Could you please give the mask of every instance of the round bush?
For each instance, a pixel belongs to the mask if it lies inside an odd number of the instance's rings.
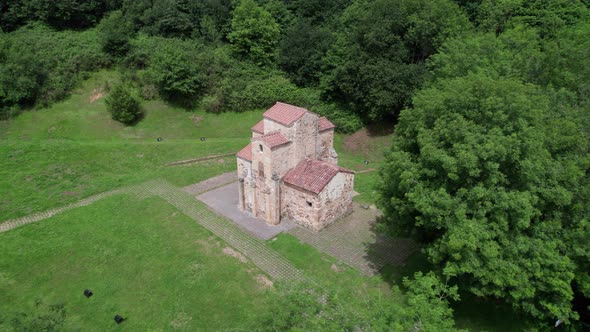
[[[143,114],[140,105],[140,101],[131,92],[130,88],[122,84],[113,87],[110,94],[105,100],[107,109],[111,114],[113,119],[127,125],[131,125],[141,118]]]

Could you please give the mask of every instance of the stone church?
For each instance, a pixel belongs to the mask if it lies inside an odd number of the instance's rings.
[[[252,141],[237,154],[237,168],[239,183],[239,208],[265,220],[268,224],[277,225],[283,220],[289,219],[315,231],[322,228],[350,212],[352,208],[352,198],[354,178],[354,172],[338,166],[338,158],[333,146],[335,125],[327,119],[302,108],[278,102],[263,114],[263,119],[252,127]]]

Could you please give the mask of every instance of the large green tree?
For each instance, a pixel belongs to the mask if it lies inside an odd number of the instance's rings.
[[[445,39],[459,34],[469,28],[468,20],[457,5],[448,0],[438,0],[434,1],[418,0],[403,1],[397,0],[357,0],[344,11],[340,24],[342,28],[337,34],[337,39],[324,59],[327,69],[322,78],[322,85],[325,95],[331,99],[349,105],[358,113],[373,121],[379,120],[389,115],[396,114],[404,107],[410,104],[412,94],[421,84],[426,73],[424,61],[435,52]]]
[[[402,111],[394,138],[393,145],[381,172],[380,191],[380,206],[384,209],[386,223],[397,233],[411,234],[422,242],[431,261],[441,267],[443,274],[459,281],[461,286],[479,296],[500,298],[535,318],[568,320],[578,318],[571,306],[573,295],[572,284],[587,276],[588,257],[579,251],[584,242],[578,232],[587,232],[588,207],[582,183],[586,183],[589,169],[587,138],[567,107],[563,110],[553,109],[550,98],[539,87],[512,79],[488,77],[481,73],[437,81],[432,86],[417,93],[414,99],[414,108]]]
[[[206,74],[206,69],[201,62],[201,54],[200,45],[192,41],[184,41],[177,39],[171,39],[157,38],[158,43],[154,50],[154,54],[150,55],[150,61],[151,65],[148,71],[150,77],[159,89],[161,95],[168,99],[191,103],[190,102],[203,94],[206,86],[205,80]]]
[[[239,56],[252,62],[258,65],[263,65],[271,63],[276,59],[276,49],[279,39],[280,30],[279,26],[269,12],[259,6],[252,0],[241,0],[238,6],[234,9],[231,24],[231,31],[228,35],[228,39],[234,46],[235,51]]]
[[[280,52],[279,63],[281,68],[288,73],[292,81],[301,86],[318,84],[322,68],[324,65],[323,59],[333,40],[332,34],[326,29],[312,25],[308,20],[297,20],[294,24],[286,29],[285,34],[280,43]]]

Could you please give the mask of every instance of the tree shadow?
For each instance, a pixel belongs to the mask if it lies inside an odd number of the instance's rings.
[[[385,119],[385,120],[378,122],[366,123],[365,126],[366,127],[368,136],[373,137],[386,136],[391,134],[394,132],[394,128],[398,121],[391,119]]]
[[[133,127],[143,120],[147,116],[146,114],[146,110],[142,108],[141,107],[141,111],[139,114],[132,122],[127,123],[123,124],[127,127]]]
[[[421,271],[426,272],[431,270],[430,264],[424,255],[420,251],[420,246],[413,240],[408,238],[392,236],[383,232],[380,226],[383,217],[379,216],[370,222],[370,230],[375,240],[365,244],[365,258],[369,263],[370,268],[387,283],[391,286],[397,285],[401,286],[404,277],[411,277],[416,272]]]
[[[375,273],[379,277],[391,287],[396,286],[405,291],[406,289],[403,285],[403,278],[413,278],[416,272],[426,273],[430,271],[437,271],[441,269],[432,264],[417,242],[408,238],[394,236],[385,233],[383,227],[379,226],[383,221],[381,216],[370,222],[370,230],[374,233],[375,241],[366,245],[366,257]],[[473,330],[523,331],[530,327],[527,318],[516,313],[508,303],[492,298],[478,297],[468,292],[460,290],[460,301],[450,303],[453,310],[457,328]],[[457,279],[451,282],[458,283]]]

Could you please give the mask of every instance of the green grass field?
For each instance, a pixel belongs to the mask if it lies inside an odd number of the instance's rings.
[[[117,329],[112,317],[118,313],[128,318],[124,330],[156,331],[161,330],[245,330],[264,309],[266,302],[276,292],[264,288],[255,279],[262,272],[254,265],[223,254],[226,244],[160,198],[141,199],[128,195],[118,194],[86,206],[74,209],[46,220],[0,234],[0,330],[11,330],[12,319],[23,313],[32,316],[41,314],[35,303],[64,304],[66,312],[65,330],[104,331]],[[222,157],[203,162],[176,166],[165,166],[167,162],[236,152],[249,142],[251,125],[259,121],[262,110],[239,113],[211,114],[174,108],[160,101],[143,102],[146,117],[134,127],[126,127],[113,121],[105,110],[104,97],[91,102],[105,82],[117,81],[113,72],[100,72],[87,81],[68,99],[47,109],[28,111],[9,121],[0,122],[0,222],[74,202],[94,194],[154,179],[162,178],[178,186],[184,186],[236,169],[235,156]],[[386,290],[419,270],[427,270],[428,264],[420,254],[412,257],[404,268],[387,267],[380,276],[368,278],[291,236],[283,234],[266,244],[281,254],[320,285],[354,289],[360,286]],[[341,165],[359,171],[378,168],[392,135],[359,137],[360,149],[349,149],[353,136],[336,135],[335,142]],[[471,301],[456,306],[458,327],[476,330],[519,330],[519,325],[514,326],[500,323],[514,318],[505,309]],[[355,190],[361,193],[354,200],[365,203],[374,203],[373,185],[379,179],[377,170],[356,174]],[[81,294],[85,288],[91,288],[96,294],[88,300]],[[486,308],[485,314],[474,312],[474,303]],[[340,272],[331,269],[334,263]]]
[[[267,291],[254,280],[261,272],[253,265],[223,254],[224,244],[193,221],[159,198],[139,200],[131,196],[117,195],[95,203],[1,235],[0,250],[3,254],[0,264],[1,277],[0,294],[0,310],[7,320],[19,312],[35,312],[34,303],[38,300],[51,304],[64,303],[67,315],[65,328],[69,330],[102,331],[115,329],[114,314],[120,314],[127,318],[124,329],[135,330],[169,329],[194,330],[220,330],[247,326],[256,312],[262,309]],[[88,299],[82,295],[85,288],[91,288],[95,295]]]

